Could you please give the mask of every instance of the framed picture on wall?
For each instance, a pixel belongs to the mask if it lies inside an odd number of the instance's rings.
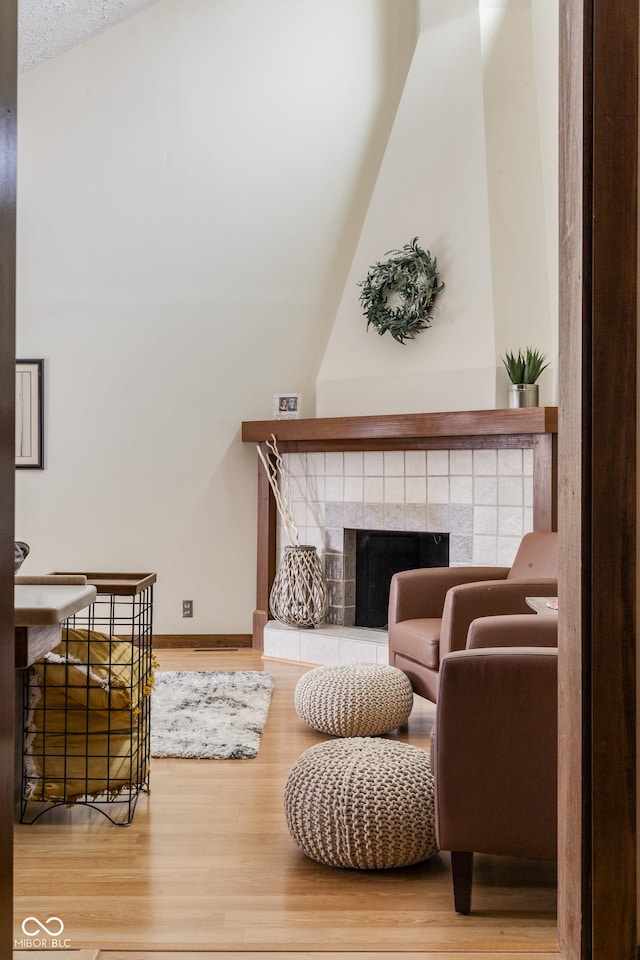
[[[15,408],[16,420],[15,449],[15,465],[19,468],[43,469],[43,412],[44,408],[43,391],[43,359],[35,360],[16,360],[16,385]]]
[[[279,393],[273,395],[273,419],[282,420],[297,419],[301,417],[301,407],[302,397],[300,393]]]

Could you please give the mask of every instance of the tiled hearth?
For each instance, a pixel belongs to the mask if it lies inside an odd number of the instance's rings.
[[[264,655],[318,665],[327,664],[340,664],[357,662],[388,663],[388,653],[387,632],[383,630],[325,624],[313,629],[298,629],[270,620],[264,628]]]
[[[313,663],[344,662],[353,658],[386,663],[386,632],[352,627],[355,607],[355,557],[344,547],[351,537],[346,531],[365,529],[445,532],[450,534],[450,560],[451,566],[496,564],[510,566],[523,533],[533,529],[533,454],[531,449],[510,449],[363,451],[291,453],[283,455],[290,479],[294,518],[298,527],[300,543],[315,545],[322,560],[329,589],[330,604],[326,627],[300,631],[269,621],[264,634],[264,654]],[[279,559],[286,540],[279,526],[277,539]],[[368,634],[378,634],[374,641]]]

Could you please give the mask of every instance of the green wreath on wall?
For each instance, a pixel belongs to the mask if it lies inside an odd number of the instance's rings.
[[[395,340],[402,344],[419,332],[429,327],[433,318],[430,313],[436,297],[444,287],[444,283],[438,282],[437,259],[419,246],[417,236],[401,249],[389,251],[390,259],[377,263],[369,269],[366,279],[358,284],[363,289],[359,299],[367,320],[367,329],[372,325],[381,336],[388,331]]]

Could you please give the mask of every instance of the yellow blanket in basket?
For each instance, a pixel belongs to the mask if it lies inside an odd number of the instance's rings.
[[[129,641],[123,641],[95,631],[69,630],[63,641],[42,660],[33,665],[29,686],[25,744],[26,798],[36,800],[66,800],[70,802],[86,796],[114,795],[123,788],[140,786],[148,774],[148,752],[149,696],[153,680],[154,659],[150,650],[141,650]]]

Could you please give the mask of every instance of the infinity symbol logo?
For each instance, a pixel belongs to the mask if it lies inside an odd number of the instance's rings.
[[[57,937],[64,931],[64,924],[60,918],[56,917],[49,917],[45,923],[35,917],[27,917],[22,923],[22,930],[25,935],[30,937],[40,932],[42,932],[52,937]],[[57,928],[51,929],[46,925],[53,923],[57,925]],[[31,923],[35,924],[35,930],[26,926]]]

